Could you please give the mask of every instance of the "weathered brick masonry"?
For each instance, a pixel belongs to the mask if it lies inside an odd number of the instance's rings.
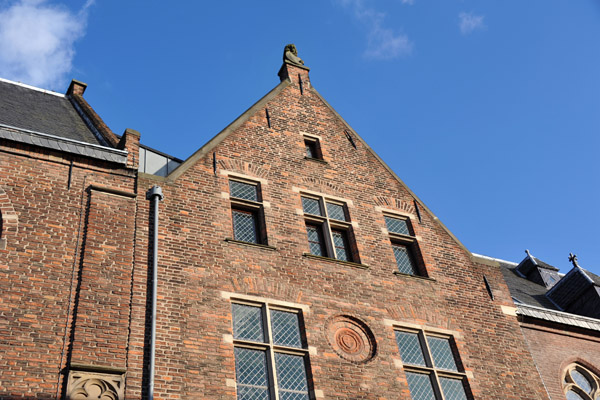
[[[437,219],[312,87],[307,67],[285,61],[280,73],[281,83],[166,177],[138,173],[140,133],[127,129],[120,141],[82,97],[86,86],[74,80],[60,106],[71,104],[82,117],[68,127],[85,138],[67,141],[16,129],[26,139],[11,140],[12,128],[0,117],[0,147],[0,290],[0,399],[58,399],[62,398],[145,399],[149,394],[150,326],[154,214],[146,192],[156,184],[162,188],[165,198],[159,204],[155,399],[233,399],[244,390],[255,390],[260,384],[242,384],[236,369],[236,349],[273,349],[272,354],[302,355],[307,367],[308,394],[311,399],[410,399],[409,379],[424,368],[401,358],[395,331],[420,332],[449,343],[459,365],[454,373],[427,366],[433,375],[464,382],[467,399],[564,399],[562,382],[565,365],[581,361],[593,371],[590,359],[598,358],[598,337],[592,332],[515,316],[515,307],[498,262],[471,254]],[[329,243],[329,258],[312,255],[306,233],[312,217],[305,210],[301,196],[330,200],[345,210],[347,222],[326,220],[323,225],[333,238],[331,226],[343,224],[352,262],[336,260],[335,243]],[[275,342],[270,313],[264,312],[265,344],[250,343],[234,331],[233,303],[242,308],[261,304],[271,310],[296,315],[303,346],[291,348]],[[412,229],[408,237],[418,272],[413,275],[399,272],[386,217],[406,218]],[[232,207],[257,221],[258,244],[235,240]],[[256,199],[241,201],[231,194],[230,179],[255,184]],[[272,381],[279,376],[274,355],[270,361],[270,391],[285,397]],[[61,142],[55,148],[38,138]],[[22,88],[0,86],[15,94]],[[306,399],[305,391],[289,392]],[[307,146],[317,157],[307,157]],[[108,154],[100,160],[95,151]]]
[[[94,369],[105,371],[126,371],[127,353],[134,246],[136,154],[130,153],[129,168],[122,164],[87,157],[74,153],[73,143],[81,149],[89,145],[80,142],[60,142],[68,152],[47,148],[49,141],[62,141],[55,136],[42,134],[34,146],[2,139],[0,155],[0,210],[2,217],[0,252],[0,283],[2,294],[0,302],[0,398],[57,399],[65,395],[68,371]],[[140,135],[128,130],[123,137],[123,147],[135,148]],[[15,137],[22,133],[15,128]]]
[[[166,197],[160,205],[156,394],[161,398],[236,398],[231,298],[248,295],[309,307],[303,313],[307,343],[310,350],[310,391],[318,398],[359,399],[410,399],[407,383],[392,326],[416,325],[452,332],[475,399],[546,399],[546,394],[525,345],[516,318],[503,314],[500,307],[513,305],[498,268],[473,262],[468,251],[420,204],[420,223],[412,194],[311,87],[307,69],[285,64],[283,82],[165,179],[141,173],[138,184],[141,191],[160,184]],[[300,193],[316,193],[345,201],[347,205],[361,265],[305,256],[309,251]],[[260,182],[268,246],[253,246],[225,239],[233,237],[228,182],[230,175]],[[383,215],[383,210],[409,217],[419,244],[428,278],[394,274],[396,266]],[[328,340],[328,321],[343,314],[364,322],[373,333],[377,354],[367,362],[354,362],[340,357]],[[146,269],[136,268],[132,323],[131,362],[137,361],[135,371],[141,370],[144,325]],[[136,266],[148,261],[149,204],[138,196]],[[320,138],[324,163],[305,158],[304,134]],[[140,373],[130,373],[127,388],[130,399],[139,397]],[[496,298],[492,302],[482,281],[486,274]],[[347,137],[345,131],[352,135],[356,149]],[[217,169],[213,170],[213,153]]]

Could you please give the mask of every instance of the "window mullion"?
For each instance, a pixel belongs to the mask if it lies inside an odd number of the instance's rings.
[[[426,361],[427,366],[431,368],[432,370],[431,380],[434,387],[433,388],[435,394],[438,399],[445,400],[444,396],[441,389],[441,385],[434,363],[433,358],[426,335],[423,331],[419,335],[419,339],[421,344]]]
[[[323,229],[327,232],[324,232],[325,246],[328,254],[330,258],[338,259],[337,258],[337,256],[333,238],[332,230],[328,218],[323,224]]]
[[[278,386],[277,379],[277,372],[275,366],[275,359],[273,345],[273,341],[271,325],[271,315],[270,310],[266,304],[264,308],[266,315],[265,319],[267,336],[269,357],[269,366],[271,377],[272,377],[270,386],[270,390],[275,400],[279,400]]]

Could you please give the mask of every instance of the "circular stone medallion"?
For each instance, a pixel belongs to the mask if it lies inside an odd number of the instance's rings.
[[[334,351],[342,358],[352,362],[359,363],[366,362],[373,358],[376,352],[376,343],[373,334],[366,324],[355,318],[343,315],[333,317],[329,320],[327,328],[327,338]]]

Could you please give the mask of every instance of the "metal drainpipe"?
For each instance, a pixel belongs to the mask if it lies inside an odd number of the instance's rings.
[[[158,240],[158,221],[159,201],[162,201],[164,198],[161,187],[155,185],[146,192],[146,199],[152,201],[154,210],[153,233],[152,262],[152,272],[153,276],[152,281],[152,304],[151,331],[150,354],[148,393],[148,400],[154,400],[154,394],[155,350],[156,323],[157,283]]]

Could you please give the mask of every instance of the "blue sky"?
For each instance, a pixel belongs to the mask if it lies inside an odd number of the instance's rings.
[[[568,272],[568,252],[576,253],[582,266],[600,275],[600,217],[599,140],[600,120],[600,3],[592,0],[465,1],[367,0],[172,2],[154,1],[87,1],[0,0],[0,76],[64,93],[72,77],[90,84],[85,96],[116,134],[129,127],[141,131],[144,144],[185,159],[278,83],[277,73],[284,44],[295,43],[311,74],[311,83],[472,252],[519,262],[528,248],[535,256]]]

